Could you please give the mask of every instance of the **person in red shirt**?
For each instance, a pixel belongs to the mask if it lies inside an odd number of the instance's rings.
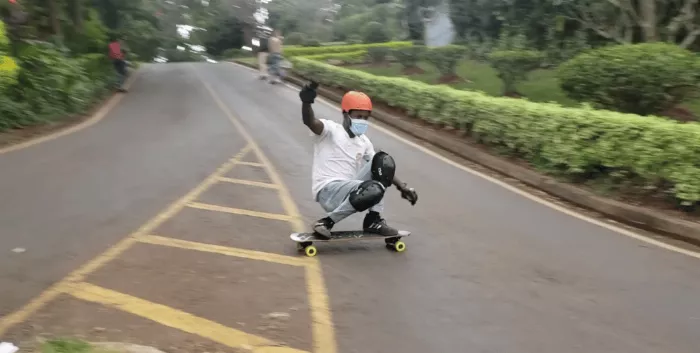
[[[109,44],[109,56],[112,61],[118,76],[118,90],[121,92],[127,92],[123,87],[127,72],[126,62],[124,59],[124,52],[121,47],[121,42],[116,36],[112,36],[111,40]]]

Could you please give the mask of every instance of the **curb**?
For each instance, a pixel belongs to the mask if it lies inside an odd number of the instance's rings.
[[[455,137],[445,136],[424,127],[401,119],[379,109],[374,109],[372,116],[379,121],[419,139],[504,175],[515,179],[549,194],[577,205],[603,214],[613,219],[642,229],[661,233],[670,237],[694,244],[700,245],[700,224],[661,214],[641,207],[630,205],[614,200],[604,198],[582,189],[559,181],[523,167],[513,164],[502,158],[484,152],[471,146]],[[335,93],[320,87],[317,91],[320,95],[336,103],[340,102],[342,97]],[[289,74],[285,80],[301,87],[306,83],[303,79]],[[235,63],[252,68],[257,69],[254,65],[236,61]]]

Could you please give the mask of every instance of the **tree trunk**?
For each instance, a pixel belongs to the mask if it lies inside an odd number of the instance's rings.
[[[48,0],[49,14],[52,31],[54,35],[61,35],[61,30],[59,14],[59,10],[56,1],[58,0]]]
[[[81,34],[83,33],[84,13],[84,9],[83,0],[73,0],[73,19],[76,33]]]
[[[659,40],[658,36],[657,25],[656,0],[639,0],[640,14],[640,22],[639,24],[642,30],[644,37],[644,42],[655,42]]]

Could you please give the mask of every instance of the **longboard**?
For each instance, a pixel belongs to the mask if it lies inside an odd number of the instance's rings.
[[[410,236],[411,231],[399,230],[399,235],[385,236],[369,233],[357,230],[355,231],[339,231],[331,232],[331,238],[329,239],[324,238],[312,232],[298,233],[294,233],[290,235],[290,238],[297,243],[299,250],[303,250],[307,256],[312,257],[317,254],[317,250],[315,246],[313,246],[313,242],[329,242],[368,239],[384,239],[387,247],[398,252],[403,252],[406,248],[405,243],[400,240],[400,238]]]

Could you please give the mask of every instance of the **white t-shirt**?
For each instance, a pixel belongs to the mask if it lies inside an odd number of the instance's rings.
[[[330,120],[324,119],[319,119],[324,125],[323,133],[314,136],[314,157],[312,171],[312,191],[314,199],[319,191],[329,183],[338,180],[350,180],[355,179],[357,174],[364,163],[365,157],[369,160],[373,157],[375,153],[373,145],[366,135],[358,136],[354,138],[350,137],[342,125]]]

